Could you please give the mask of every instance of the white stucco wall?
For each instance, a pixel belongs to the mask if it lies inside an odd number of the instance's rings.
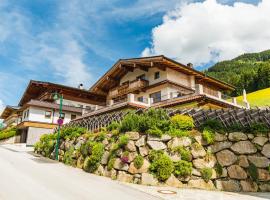
[[[56,124],[59,117],[59,113],[58,111],[54,112],[53,109],[49,109],[36,107],[29,107],[29,117],[22,120],[25,121],[32,121],[37,122],[50,123],[54,123]],[[63,111],[64,114],[65,112],[64,124],[70,122],[71,120],[71,114],[76,114],[77,117],[80,116],[78,113],[74,113]],[[45,118],[45,112],[47,111],[51,111],[52,114],[50,118]]]
[[[195,81],[194,76],[190,76],[188,75],[177,71],[169,68],[167,68],[167,79],[173,82],[183,85],[190,87],[195,87]]]
[[[27,136],[26,145],[33,145],[37,142],[39,141],[40,137],[44,134],[46,134],[53,133],[53,129],[37,128],[33,127],[29,127],[28,129]]]

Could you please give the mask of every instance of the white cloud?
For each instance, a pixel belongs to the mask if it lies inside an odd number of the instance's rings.
[[[2,100],[0,98],[0,115],[2,114],[2,110],[3,111],[5,106]],[[0,122],[1,122],[1,121],[0,120]]]
[[[232,6],[224,5],[218,3],[214,0],[207,0],[200,3],[193,3],[182,5],[171,11],[166,14],[163,19],[163,23],[152,30],[152,46],[144,49],[142,53],[143,56],[158,54],[163,54],[184,63],[192,62],[196,65],[200,65],[212,62],[229,59],[245,52],[254,52],[264,50],[270,47],[270,0],[263,0],[258,5],[254,5],[245,3],[236,3]]]

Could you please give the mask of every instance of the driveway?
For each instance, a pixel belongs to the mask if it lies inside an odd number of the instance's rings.
[[[32,149],[21,145],[0,145],[0,200],[75,200],[142,200],[175,199],[187,200],[190,199],[205,199],[209,200],[230,199],[245,200],[266,199],[270,199],[270,193],[255,194],[251,193],[247,194],[242,194],[218,192],[213,192],[189,189],[181,189],[158,187],[152,187],[129,184],[125,184],[106,178],[83,172],[82,170],[67,166],[51,160],[37,156],[32,153]],[[157,191],[166,189],[176,191],[176,194],[161,194]]]

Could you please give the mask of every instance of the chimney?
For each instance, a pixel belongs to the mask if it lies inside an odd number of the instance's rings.
[[[188,63],[187,65],[189,68],[193,68],[193,64],[192,63]]]
[[[83,89],[83,84],[81,82],[78,87],[79,89]]]

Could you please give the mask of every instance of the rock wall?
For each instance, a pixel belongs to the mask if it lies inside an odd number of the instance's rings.
[[[160,138],[136,132],[127,132],[129,140],[124,147],[117,150],[115,160],[111,163],[109,163],[110,152],[113,147],[111,140],[112,134],[108,133],[102,142],[105,148],[99,167],[94,173],[98,175],[109,177],[120,181],[146,185],[166,185],[176,187],[187,187],[214,190],[220,190],[238,192],[242,191],[247,192],[270,191],[270,133],[267,135],[256,135],[237,132],[223,134],[215,133],[215,143],[210,145],[205,142],[201,133],[194,130],[190,137],[172,137],[168,135],[164,135]],[[149,170],[151,163],[149,159],[149,152],[152,150],[162,150],[175,162],[181,160],[181,155],[170,150],[180,146],[184,147],[191,153],[192,173],[186,177],[177,177],[172,174],[165,182],[160,182]],[[63,161],[65,153],[72,147],[74,147],[74,151],[71,157],[75,161],[74,167],[83,168],[84,164],[84,158],[78,151],[87,140],[82,136],[72,140],[61,141],[60,150],[60,161]],[[212,175],[209,181],[205,181],[202,177],[201,171],[205,168],[212,169]],[[142,166],[138,170],[135,166],[134,160],[138,154],[143,156],[144,161]],[[125,163],[122,158],[125,151],[129,151]],[[112,170],[108,168],[112,163]],[[37,152],[44,155],[44,152]]]

